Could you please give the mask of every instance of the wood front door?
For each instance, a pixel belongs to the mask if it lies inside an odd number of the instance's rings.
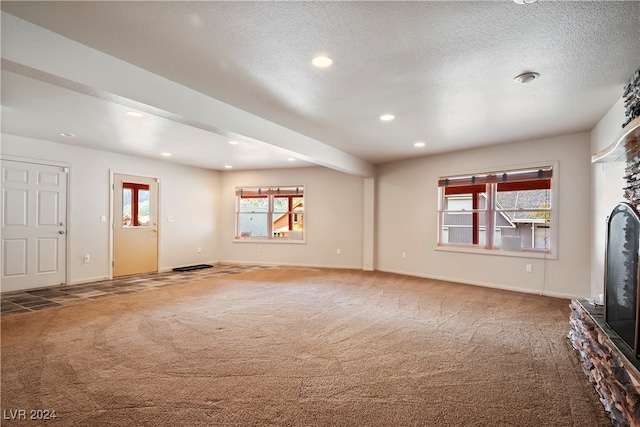
[[[67,184],[68,174],[66,168],[56,166],[7,160],[1,160],[2,178],[2,258],[1,263],[2,291],[11,291],[66,284],[67,210]]]
[[[127,275],[154,272],[158,271],[158,180],[153,178],[119,174],[114,174],[113,197],[114,210],[112,215],[114,223],[113,260],[113,276],[117,277]]]

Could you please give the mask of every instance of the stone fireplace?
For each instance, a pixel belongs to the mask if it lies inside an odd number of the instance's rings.
[[[609,413],[614,426],[640,426],[640,361],[639,294],[640,215],[631,204],[624,202],[617,205],[607,219],[607,238],[605,248],[604,306],[600,301],[572,300],[569,339],[582,358],[582,369],[594,385],[605,408]]]
[[[596,390],[604,407],[609,413],[613,426],[630,427],[640,426],[640,364],[628,347],[604,321],[603,305],[595,305],[585,300],[573,300],[571,304],[570,329],[568,336],[573,346],[578,352],[582,360],[582,370],[591,382]]]
[[[608,218],[605,251],[604,305],[590,301],[572,301],[571,330],[569,337],[581,356],[583,370],[593,383],[605,408],[610,414],[614,426],[640,426],[640,373],[639,308],[640,301],[639,294],[640,216],[632,204],[625,202],[618,204],[612,211]]]
[[[638,69],[624,92],[627,119],[620,134],[609,147],[592,156],[592,162],[626,162],[624,196],[625,202],[619,203],[611,212],[607,220],[607,231],[605,253],[604,301],[582,300],[573,300],[571,304],[570,331],[568,336],[582,360],[582,369],[593,384],[605,409],[609,412],[613,426],[640,426],[640,293],[639,289],[640,219],[640,72]]]

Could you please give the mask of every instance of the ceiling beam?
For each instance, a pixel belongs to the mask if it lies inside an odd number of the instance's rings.
[[[273,149],[295,156],[305,161],[353,175],[368,177],[374,176],[374,166],[368,162],[273,122],[267,120],[148,71],[3,12],[2,13],[2,68],[32,78],[162,117],[224,136],[249,142],[269,145]]]

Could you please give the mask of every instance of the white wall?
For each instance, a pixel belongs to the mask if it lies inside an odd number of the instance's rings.
[[[162,271],[178,266],[214,261],[219,259],[217,244],[218,230],[217,208],[219,191],[219,172],[177,165],[165,162],[145,159],[3,134],[2,139],[2,157],[14,156],[45,161],[62,162],[70,165],[70,201],[68,237],[69,283],[79,283],[103,279],[109,276],[109,225],[100,221],[102,215],[109,217],[110,192],[109,187],[111,170],[136,174],[160,177],[159,267]],[[90,264],[83,264],[84,254],[90,254],[91,260]],[[174,216],[174,223],[167,222],[167,216]],[[196,247],[202,247],[202,252],[198,255]]]
[[[587,296],[602,293],[605,219],[615,204],[622,200],[623,162],[590,165],[590,155],[609,145],[619,132],[625,114],[621,99],[589,134],[577,134],[541,140],[446,154],[379,165],[375,186],[375,236],[364,236],[365,182],[363,178],[319,167],[279,170],[218,172],[2,134],[2,155],[67,163],[71,166],[70,185],[69,273],[71,284],[106,278],[108,274],[108,224],[100,222],[100,215],[109,215],[109,178],[111,169],[161,177],[160,224],[160,266],[163,270],[196,263],[223,261],[353,268],[362,268],[366,241],[375,241],[375,269],[559,296]],[[524,163],[559,161],[559,252],[557,261],[436,251],[437,177],[466,171],[510,167]],[[304,183],[306,190],[306,222],[307,239],[306,244],[234,243],[235,205],[234,192],[235,186],[286,185]],[[91,264],[82,264],[85,253],[91,254]],[[533,273],[523,272],[526,263],[533,264]],[[174,216],[174,222],[168,223],[167,216]]]
[[[364,178],[345,174],[337,171],[320,167],[294,169],[250,171],[231,171],[222,173],[221,202],[219,209],[221,218],[220,241],[220,250],[225,261],[236,262],[352,268],[362,268],[363,252]],[[304,230],[306,242],[302,244],[276,243],[253,241],[234,242],[235,232],[235,187],[299,185],[305,185],[305,205]],[[341,250],[340,256],[336,252],[337,248]]]
[[[589,280],[590,206],[590,134],[583,133],[572,135],[445,154],[385,164],[378,167],[377,200],[377,268],[381,270],[481,285],[564,297],[585,296],[590,293]],[[437,251],[437,178],[442,176],[473,171],[507,169],[527,163],[546,163],[558,160],[558,170],[554,172],[554,191],[558,191],[558,224],[557,259],[543,259]],[[532,264],[534,270],[530,273],[525,272],[525,264]],[[403,251],[407,254],[405,260],[400,256]]]
[[[624,178],[625,161],[598,163],[592,165],[592,212],[591,275],[590,293],[592,297],[604,293],[604,259],[606,232],[606,220],[609,214],[616,204],[624,200],[624,193],[623,188],[625,184]],[[623,99],[621,99],[614,105],[591,132],[591,153],[595,154],[610,145],[621,131],[625,118],[625,111]]]

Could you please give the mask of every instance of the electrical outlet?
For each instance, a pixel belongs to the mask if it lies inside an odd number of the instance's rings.
[[[201,253],[202,251],[201,247],[198,247],[197,249],[197,253]]]
[[[532,264],[526,264],[525,269],[526,272],[531,273],[532,271]]]
[[[86,254],[83,259],[83,263],[87,264],[90,263],[90,255],[88,254]]]

